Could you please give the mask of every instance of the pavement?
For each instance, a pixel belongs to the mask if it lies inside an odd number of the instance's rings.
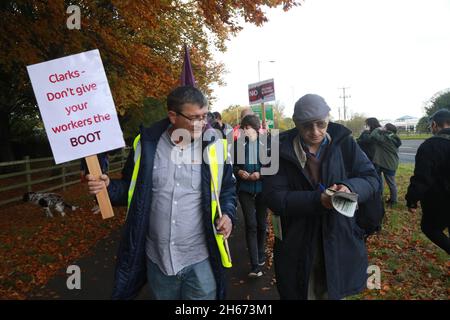
[[[74,261],[73,265],[79,266],[81,273],[81,288],[69,290],[66,283],[68,278],[71,274],[66,274],[66,269],[62,270],[44,286],[38,288],[27,297],[32,300],[50,299],[63,300],[108,300],[111,296],[113,285],[115,262],[120,236],[120,229],[113,232],[106,238],[98,242],[92,251],[93,254]],[[280,299],[274,281],[273,267],[269,258],[264,267],[264,275],[256,279],[250,279],[246,276],[250,270],[250,265],[246,245],[244,220],[240,207],[238,207],[238,222],[229,240],[230,251],[232,259],[233,267],[228,270],[228,289],[227,299],[234,300],[267,300]],[[151,299],[148,288],[144,287],[136,300],[143,300]]]

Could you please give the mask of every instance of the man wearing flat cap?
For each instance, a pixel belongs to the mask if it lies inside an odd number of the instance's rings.
[[[450,112],[447,108],[439,110],[430,117],[430,124],[431,130],[434,136],[428,139],[420,145],[415,158],[415,165],[414,174],[411,178],[406,197],[407,205],[411,213],[416,213],[417,206],[417,202],[420,201],[422,209],[422,215],[421,228],[425,235],[435,244],[450,254],[450,238],[444,232],[445,228],[450,231],[450,215],[448,211],[450,194]]]
[[[358,204],[366,202],[380,192],[380,180],[373,165],[351,136],[351,131],[342,125],[330,122],[330,108],[322,97],[314,94],[307,94],[296,102],[293,117],[296,127],[280,134],[280,169],[276,175],[264,177],[263,190],[267,205],[280,219],[281,235],[275,238],[274,261],[277,284],[281,299],[340,299],[360,292],[366,287],[367,277],[367,256],[364,238],[366,234],[365,230],[356,223],[355,216],[347,217],[333,209],[330,196],[324,191],[328,188],[338,191],[358,193]]]

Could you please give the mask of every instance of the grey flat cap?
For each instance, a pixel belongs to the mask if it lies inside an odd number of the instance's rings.
[[[293,119],[296,122],[306,122],[325,119],[328,115],[331,109],[322,97],[318,95],[314,94],[306,94],[298,100],[295,104]]]

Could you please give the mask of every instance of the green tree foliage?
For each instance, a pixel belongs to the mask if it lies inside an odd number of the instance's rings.
[[[351,119],[345,121],[341,120],[336,122],[341,124],[345,126],[351,130],[353,135],[353,136],[358,137],[364,129],[366,117],[366,115],[356,113],[352,115]]]
[[[450,89],[446,89],[435,94],[428,102],[426,108],[425,106],[426,113],[429,117],[430,116],[438,110],[443,108],[448,109],[450,110]]]
[[[294,123],[291,116],[286,116],[284,106],[277,102],[273,104],[274,120],[275,124],[275,128],[281,131],[288,130],[295,127]],[[240,117],[241,111],[245,108],[249,108],[249,106],[232,105],[227,108],[221,112],[222,118],[223,121],[233,126],[233,127],[240,123]]]
[[[229,124],[234,127],[240,123],[240,117],[241,111],[245,108],[249,108],[245,106],[236,105],[232,105],[225,109],[221,112],[222,120],[224,122]]]
[[[139,132],[139,126],[149,127],[154,122],[162,119],[167,116],[166,99],[158,99],[149,97],[145,98],[143,104],[137,106],[133,108],[133,112],[128,112],[120,117],[121,126],[123,131],[124,137],[127,143],[127,145],[131,145],[134,139]]]
[[[281,131],[283,131],[291,129],[295,127],[295,124],[291,117],[286,117],[279,120],[279,125],[278,129]]]
[[[430,132],[429,127],[429,117],[427,116],[423,116],[425,117],[420,118],[416,127],[416,131],[419,133],[428,133]]]
[[[279,131],[283,131],[291,129],[295,127],[295,125],[290,115],[286,115],[285,111],[285,107],[278,100],[273,106],[275,128],[281,130]]]

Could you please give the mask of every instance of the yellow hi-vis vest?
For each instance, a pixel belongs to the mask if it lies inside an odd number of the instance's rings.
[[[218,202],[215,196],[214,185],[218,187],[217,193],[220,198],[220,190],[222,183],[224,165],[227,159],[228,153],[227,139],[217,139],[215,142],[207,146],[207,152],[211,175],[211,222],[215,234],[215,238],[221,258],[222,265],[227,268],[232,267],[232,264],[226,251],[224,243],[223,235],[216,232],[214,222],[218,213],[218,209],[217,208]],[[140,134],[135,139],[133,143],[134,157],[134,166],[128,193],[128,210],[129,210],[133,195],[135,190],[140,164],[141,153]]]

